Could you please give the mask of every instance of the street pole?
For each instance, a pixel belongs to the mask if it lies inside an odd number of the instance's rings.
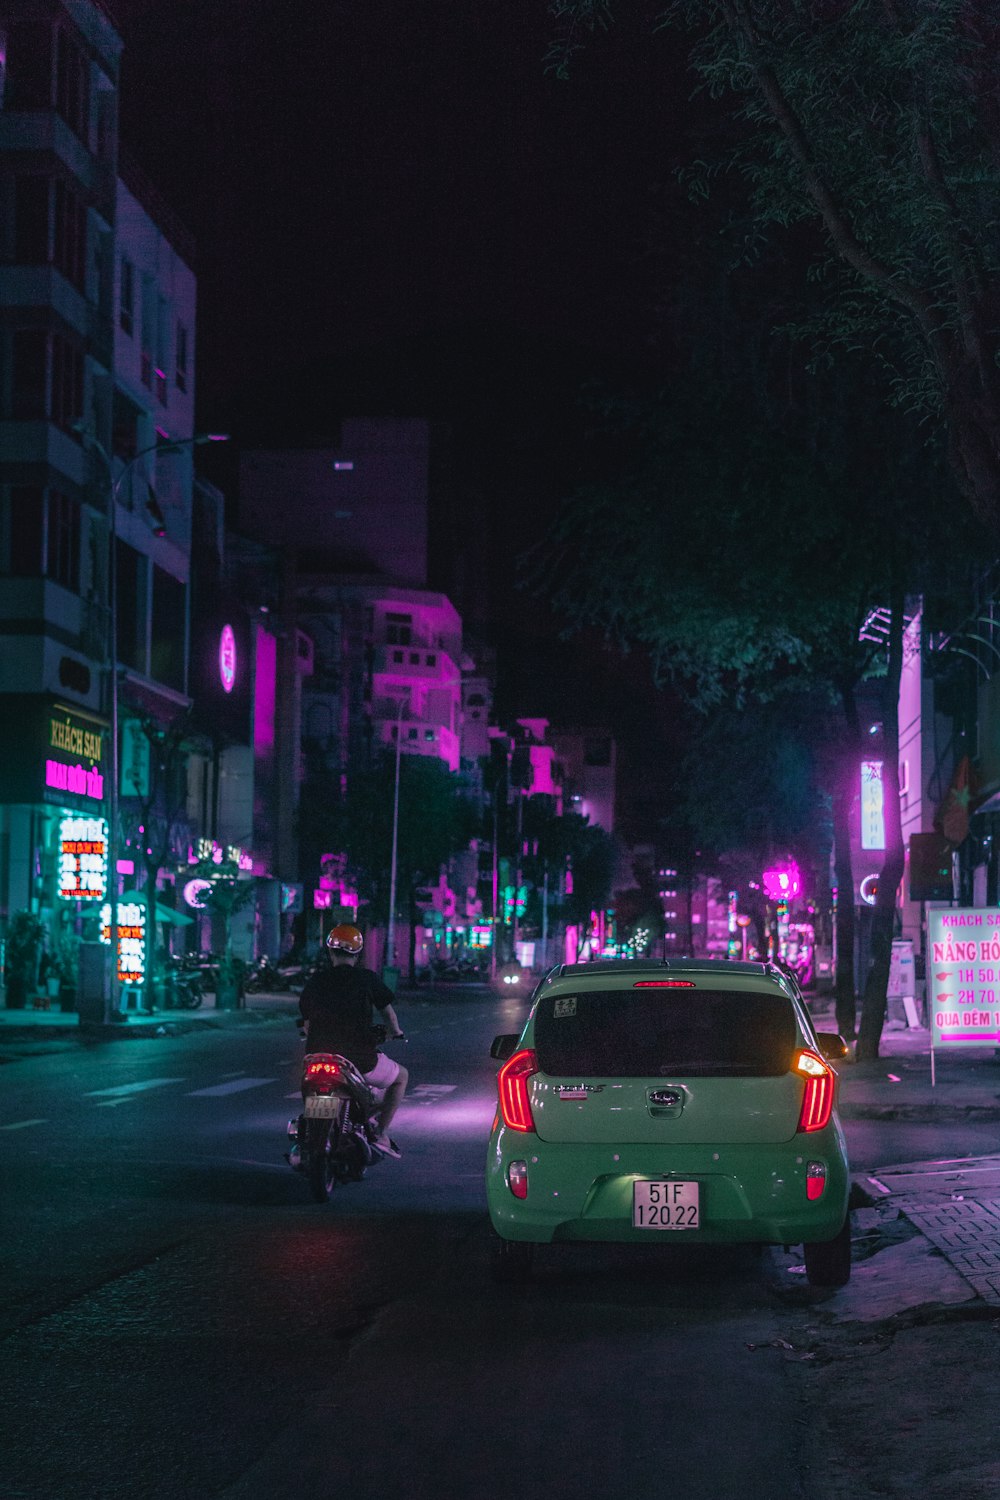
[[[152,454],[166,454],[207,443],[228,441],[228,434],[201,434],[188,438],[163,440],[141,449],[124,462],[120,472],[115,477],[112,457],[90,429],[77,422],[74,429],[104,465],[110,484],[108,586],[108,639],[106,646],[109,675],[108,700],[111,747],[108,801],[109,941],[111,957],[111,982],[104,1013],[105,1024],[110,1020],[110,1013],[119,1010],[118,916],[119,894],[118,849],[120,820],[119,809],[119,782],[117,624],[117,507],[123,483],[140,461]],[[155,919],[155,891],[147,902],[147,923]]]
[[[398,840],[398,822],[401,748],[401,726],[406,700],[401,700],[396,720],[395,768],[389,907],[386,952],[386,964],[392,967],[395,962],[395,916]]]
[[[500,780],[499,772],[494,782],[493,797],[492,881],[492,917],[493,921],[490,966],[491,980],[495,981],[497,973],[497,954],[500,932],[500,920],[498,908],[499,900],[499,887],[498,883],[499,873],[498,847],[499,825],[498,804]]]

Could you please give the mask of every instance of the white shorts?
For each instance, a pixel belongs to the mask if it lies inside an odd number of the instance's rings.
[[[387,1089],[397,1080],[400,1070],[400,1065],[393,1059],[383,1053],[379,1053],[378,1060],[374,1069],[364,1075],[365,1079],[372,1087],[380,1089]]]

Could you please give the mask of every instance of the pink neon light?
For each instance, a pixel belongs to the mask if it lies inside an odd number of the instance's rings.
[[[80,764],[72,766],[62,762],[46,759],[45,785],[81,796],[86,796],[98,801],[104,800],[103,775],[95,769],[87,770]]]
[[[762,875],[762,883],[765,893],[770,900],[791,900],[801,893],[801,878],[798,865],[791,861],[788,865],[764,871]]]
[[[991,1043],[1000,1043],[1000,1032],[987,1032],[970,1029],[965,1031],[946,1032],[942,1031],[939,1034],[941,1042],[957,1041],[978,1043],[982,1042]]]
[[[237,657],[235,637],[232,628],[229,624],[225,624],[222,629],[219,644],[219,673],[224,690],[228,695],[233,689],[235,680]]]

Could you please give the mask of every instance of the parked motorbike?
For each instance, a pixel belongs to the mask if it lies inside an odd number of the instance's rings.
[[[158,1002],[165,1009],[197,1009],[203,1004],[204,992],[201,975],[198,970],[189,968],[182,960],[170,957],[156,976],[156,991]]]
[[[301,1082],[303,1105],[301,1114],[288,1122],[289,1151],[284,1154],[290,1166],[306,1177],[312,1197],[318,1203],[326,1202],[336,1185],[363,1179],[368,1168],[384,1158],[374,1144],[379,1132],[374,1118],[382,1099],[350,1060],[336,1053],[320,1052],[305,1054]],[[376,1042],[386,1040],[385,1027],[375,1027]]]
[[[257,959],[251,967],[246,978],[245,989],[247,993],[287,993],[291,987],[291,982],[288,973],[280,967],[273,964],[265,954]]]

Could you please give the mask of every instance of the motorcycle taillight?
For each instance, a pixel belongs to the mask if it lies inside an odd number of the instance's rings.
[[[309,1079],[322,1079],[331,1080],[339,1077],[341,1069],[335,1061],[316,1061],[310,1063],[306,1066],[305,1077]]]

